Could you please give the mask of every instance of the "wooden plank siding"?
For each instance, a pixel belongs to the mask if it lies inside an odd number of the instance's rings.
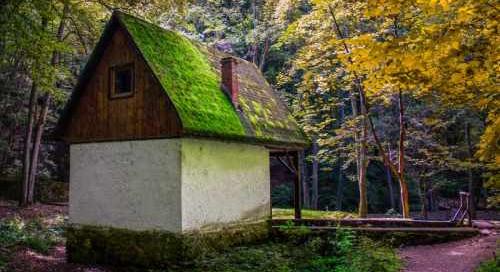
[[[135,49],[132,43],[127,37],[127,33],[118,27],[104,50],[102,57],[83,89],[80,99],[74,109],[65,132],[65,139],[69,142],[92,142],[112,140],[122,140],[177,137],[181,135],[182,127],[177,114],[170,100],[159,84],[150,69]],[[117,98],[110,98],[110,67],[124,64],[134,63],[134,91],[133,96]]]

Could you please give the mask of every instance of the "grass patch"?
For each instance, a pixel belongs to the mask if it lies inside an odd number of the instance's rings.
[[[312,210],[302,209],[302,218],[307,219],[340,219],[353,218],[357,217],[355,214],[346,212],[338,211],[328,211]],[[294,209],[290,209],[272,208],[272,219],[294,219]]]

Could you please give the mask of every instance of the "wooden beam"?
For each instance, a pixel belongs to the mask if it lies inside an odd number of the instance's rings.
[[[302,165],[300,161],[299,160],[300,156],[298,151],[293,153],[295,154],[293,162],[294,160],[296,167],[295,166],[296,171],[294,181],[294,216],[296,220],[301,219],[301,208],[302,204],[301,197],[301,170],[302,172],[301,165]]]
[[[296,171],[293,167],[292,169],[293,165],[291,166],[286,162],[284,161],[282,157],[278,156],[276,157],[281,164],[286,168],[290,171],[289,172],[293,174],[294,176],[296,173]]]

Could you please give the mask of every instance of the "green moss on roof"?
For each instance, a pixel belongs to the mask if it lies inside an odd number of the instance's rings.
[[[177,33],[163,29],[134,17],[120,12],[119,17],[127,29],[144,58],[155,74],[177,110],[185,131],[190,134],[235,137],[244,137],[246,134],[243,126],[229,99],[220,89],[220,79],[218,75],[213,69],[207,57],[190,41]]]
[[[238,98],[241,110],[236,110],[220,86],[220,60],[228,55],[189,40],[183,36],[127,14],[117,12],[116,15],[130,34],[135,44],[147,63],[150,67],[170,99],[179,115],[185,135],[212,136],[223,138],[244,139],[261,143],[268,143],[287,146],[303,146],[307,144],[308,140],[278,96],[273,91],[255,65],[240,59],[237,70],[240,86],[240,94]]]

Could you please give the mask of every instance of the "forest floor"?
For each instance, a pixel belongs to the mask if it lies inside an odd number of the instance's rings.
[[[63,206],[36,204],[26,209],[17,208],[14,202],[0,201],[0,221],[7,219],[15,219],[16,225],[0,225],[0,272],[8,271],[17,272],[23,271],[72,272],[105,272],[114,271],[109,267],[80,265],[67,263],[64,242],[62,238],[62,230],[67,220],[67,206]],[[412,272],[442,272],[451,271],[455,272],[472,271],[482,261],[492,257],[497,246],[498,236],[494,230],[480,236],[454,242],[431,245],[404,247],[398,250],[399,255],[406,262],[405,271]],[[240,255],[251,254],[258,252],[275,250],[276,246],[271,244],[260,248],[241,250]],[[238,256],[229,255],[220,257],[225,263],[234,258],[238,260]],[[348,214],[331,213],[326,217],[349,217]],[[269,257],[264,256],[263,260],[259,259],[258,263]]]
[[[68,207],[63,205],[50,205],[36,204],[28,208],[18,208],[15,202],[9,201],[0,201],[0,220],[12,220],[19,223],[15,225],[12,224],[7,226],[3,225],[0,229],[0,271],[11,272],[31,271],[36,272],[104,272],[111,271],[101,267],[72,264],[66,262],[65,246],[64,241],[53,237],[48,237],[45,233],[56,233],[55,236],[62,236],[62,233],[57,233],[57,229],[62,227],[65,223],[68,212]],[[26,222],[37,222],[38,219],[43,230],[38,228],[26,226]],[[39,237],[43,234],[43,238]]]
[[[399,254],[406,264],[404,271],[407,272],[472,272],[482,262],[494,257],[498,247],[499,237],[497,233],[493,231],[487,234],[463,240],[433,245],[426,245],[406,247],[399,250]]]

